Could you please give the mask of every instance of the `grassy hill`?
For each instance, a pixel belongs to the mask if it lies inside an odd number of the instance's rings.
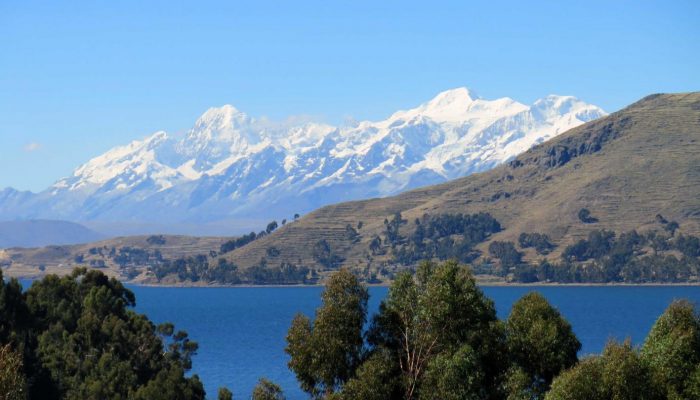
[[[504,229],[476,247],[484,255],[491,241],[516,241],[522,232],[546,233],[558,247],[547,257],[556,258],[565,246],[585,237],[590,231],[603,228],[617,232],[660,228],[656,215],[678,222],[683,233],[700,234],[700,93],[692,93],[651,95],[610,116],[588,123],[533,148],[507,164],[486,172],[387,198],[342,203],[322,208],[262,239],[258,240],[226,256],[242,267],[256,265],[263,257],[270,266],[283,261],[315,265],[314,244],[325,240],[343,265],[364,268],[392,264],[392,251],[387,248],[384,254],[371,254],[368,247],[375,236],[383,237],[386,227],[384,221],[399,211],[407,222],[400,229],[406,237],[414,227],[413,221],[427,213],[431,215],[488,212],[501,223]],[[577,214],[585,207],[598,223],[583,223]],[[346,225],[355,227],[360,237],[348,240]],[[523,249],[526,260],[539,257],[530,249]],[[274,248],[276,256],[270,256],[269,248]]]

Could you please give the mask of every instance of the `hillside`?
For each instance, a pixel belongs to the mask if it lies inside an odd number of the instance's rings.
[[[614,114],[585,124],[529,150],[508,163],[492,170],[452,181],[407,192],[394,197],[342,203],[322,208],[281,229],[270,236],[256,241],[227,255],[236,264],[245,267],[258,264],[263,257],[270,266],[284,262],[300,262],[306,265],[318,265],[318,256],[314,258],[314,244],[324,240],[343,265],[365,268],[392,264],[392,250],[386,247],[372,253],[368,250],[374,237],[385,238],[386,221],[399,211],[407,223],[400,224],[401,234],[407,238],[415,227],[413,221],[427,213],[431,215],[487,212],[498,220],[504,229],[477,246],[483,256],[491,241],[516,241],[522,232],[535,232],[548,235],[557,247],[548,257],[557,257],[566,245],[585,237],[591,230],[602,229],[623,232],[635,229],[661,229],[655,215],[678,222],[683,233],[700,234],[700,93],[692,93],[651,95]],[[586,208],[598,223],[583,223],[577,215]],[[347,224],[355,228],[360,236],[348,241]],[[532,250],[523,249],[526,260],[539,258]],[[270,257],[269,248],[275,248],[276,257]]]
[[[30,220],[28,221],[0,221],[0,248],[17,247],[36,247],[50,245],[56,245],[73,244],[93,242],[104,238],[104,235],[89,229],[79,224],[65,221],[39,220]]]
[[[36,248],[18,248],[0,249],[0,263],[6,276],[25,277],[38,277],[47,273],[68,274],[74,267],[81,266],[96,268],[109,275],[125,280],[142,280],[146,278],[146,267],[162,261],[196,256],[200,254],[209,254],[210,250],[217,249],[228,239],[215,237],[196,237],[169,235],[153,235],[149,236],[138,236],[120,237],[84,244],[40,247]]]

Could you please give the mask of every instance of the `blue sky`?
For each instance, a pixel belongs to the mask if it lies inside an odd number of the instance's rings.
[[[700,1],[597,1],[575,2],[491,1],[475,2],[347,1],[202,1],[183,3],[176,1],[80,1],[44,2],[5,0],[0,1],[0,187],[40,190],[71,171],[76,166],[110,148],[161,129],[171,132],[185,131],[206,108],[229,103],[252,115],[281,119],[291,115],[307,115],[334,124],[347,119],[380,119],[396,110],[417,105],[445,89],[466,85],[484,98],[508,96],[526,103],[551,93],[571,94],[612,112],[651,92],[700,91]]]

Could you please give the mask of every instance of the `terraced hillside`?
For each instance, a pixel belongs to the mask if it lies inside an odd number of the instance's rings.
[[[393,251],[385,239],[387,224],[396,213],[401,213],[400,234],[407,238],[415,228],[414,220],[424,215],[490,213],[504,228],[477,246],[483,257],[492,241],[517,241],[522,232],[535,232],[548,235],[557,247],[546,257],[557,258],[565,246],[585,237],[591,230],[606,229],[621,232],[637,229],[661,229],[657,213],[665,220],[679,222],[682,233],[700,234],[700,92],[691,93],[651,95],[616,113],[581,126],[529,150],[507,164],[487,172],[385,198],[342,203],[322,208],[280,229],[273,234],[227,254],[227,258],[241,267],[257,265],[262,258],[267,265],[290,262],[319,267],[318,243],[325,243],[336,259],[334,266],[342,265],[368,269],[394,264]],[[579,216],[582,209],[589,210],[592,220],[584,223]],[[531,249],[522,249],[526,260],[540,257]],[[383,241],[381,247],[372,252],[369,245],[378,237]],[[358,233],[348,234],[348,225]]]
[[[85,266],[100,269],[107,274],[126,280],[143,280],[148,278],[146,269],[161,260],[169,260],[206,254],[212,250],[217,249],[229,238],[211,237],[198,237],[163,235],[153,235],[151,236],[139,236],[121,237],[80,245],[49,246],[38,248],[20,248],[0,249],[0,262],[6,275],[12,276],[29,277],[41,276],[47,273],[68,274],[74,267]]]

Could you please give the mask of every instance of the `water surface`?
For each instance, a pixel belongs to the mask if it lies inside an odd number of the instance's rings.
[[[192,339],[199,342],[200,349],[194,360],[193,372],[202,378],[210,398],[215,398],[219,386],[226,386],[233,391],[235,398],[247,398],[259,377],[265,376],[281,385],[290,400],[307,398],[299,389],[293,375],[287,368],[287,357],[284,351],[286,332],[294,315],[300,311],[311,316],[320,303],[321,287],[219,288],[177,288],[129,286],[136,293],[137,311],[145,313],[155,322],[171,321],[179,328],[188,331]],[[549,287],[487,287],[482,289],[495,301],[500,319],[507,317],[513,302],[529,291],[540,291],[572,324],[575,332],[583,346],[581,354],[598,353],[610,338],[622,340],[628,337],[636,344],[641,343],[655,320],[674,298],[686,298],[700,304],[700,287],[660,286],[611,286]],[[370,310],[374,313],[388,289],[373,286],[370,290]]]

